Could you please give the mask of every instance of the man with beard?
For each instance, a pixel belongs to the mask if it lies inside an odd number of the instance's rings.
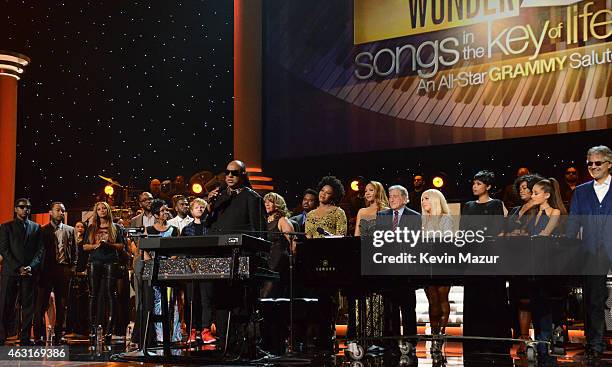
[[[563,200],[563,204],[569,209],[571,201],[574,191],[579,183],[579,179],[578,172],[577,168],[573,166],[569,166],[565,171],[564,175],[564,179],[559,181],[560,191],[561,196]]]
[[[145,228],[151,226],[155,223],[155,219],[151,211],[151,207],[153,200],[153,195],[148,192],[142,192],[139,196],[139,204],[143,212],[130,220],[130,228]],[[135,306],[137,315],[141,315],[142,303],[143,296],[141,287],[142,283],[142,273],[144,266],[144,262],[141,258],[140,253],[138,250],[137,244],[133,244],[130,250],[134,256],[133,262],[134,276]],[[132,341],[135,343],[140,343],[140,336],[143,331],[140,327],[141,322],[140,317],[136,317],[136,320],[132,336]]]
[[[168,224],[177,228],[179,232],[179,234],[182,233],[183,228],[193,221],[193,218],[189,216],[189,203],[186,197],[182,195],[175,195],[173,198],[174,208],[176,215],[173,219],[168,220]]]
[[[307,189],[304,193],[302,202],[301,206],[303,210],[301,213],[290,218],[290,221],[297,224],[296,231],[299,232],[304,232],[304,228],[306,221],[306,217],[307,213],[316,208],[319,204],[318,199],[318,194],[315,190],[311,189]]]
[[[50,208],[50,222],[42,227],[41,231],[44,247],[44,253],[40,271],[40,279],[38,287],[34,324],[34,330],[35,344],[45,345],[45,325],[44,318],[49,302],[50,292],[54,292],[56,307],[56,315],[54,328],[55,334],[53,341],[54,346],[66,342],[63,337],[66,314],[66,301],[70,279],[74,271],[77,260],[75,232],[74,227],[64,224],[66,209],[62,202],[53,202]]]
[[[409,192],[408,201],[407,207],[419,213],[421,212],[421,194],[425,191],[426,187],[425,182],[422,175],[415,175],[413,179],[413,191]]]

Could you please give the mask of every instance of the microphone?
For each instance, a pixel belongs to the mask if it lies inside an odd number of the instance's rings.
[[[214,204],[221,194],[222,192],[226,190],[228,186],[227,185],[224,181],[218,188],[219,188],[218,195],[217,195],[214,197],[208,199],[208,203],[210,204]]]
[[[320,227],[317,227],[317,232],[322,235],[325,236],[333,236],[332,234]]]

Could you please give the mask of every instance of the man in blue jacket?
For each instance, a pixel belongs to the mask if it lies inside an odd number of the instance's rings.
[[[597,271],[589,270],[590,274],[585,279],[583,287],[586,312],[585,328],[586,340],[586,358],[592,360],[600,359],[605,347],[603,340],[605,303],[608,293],[606,286],[606,278],[612,256],[612,194],[610,190],[612,162],[612,150],[605,146],[597,146],[590,149],[587,153],[587,164],[589,173],[593,180],[576,187],[571,203],[571,209],[566,231],[566,235],[571,238],[576,238],[582,228],[583,243],[588,253],[593,259],[597,259]]]

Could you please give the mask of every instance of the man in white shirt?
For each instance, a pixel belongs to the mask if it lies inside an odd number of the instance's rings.
[[[168,224],[177,228],[181,235],[183,228],[193,221],[193,218],[189,216],[189,203],[187,199],[184,195],[176,195],[172,198],[174,205],[174,209],[177,215],[173,219],[168,220]]]
[[[612,150],[605,146],[597,146],[590,149],[587,153],[587,165],[589,173],[593,180],[577,186],[572,197],[569,216],[566,227],[566,237],[575,238],[582,230],[582,240],[583,246],[595,263],[585,266],[587,276],[585,278],[583,290],[586,314],[585,326],[586,346],[586,354],[587,360],[597,360],[601,358],[606,346],[603,339],[605,303],[608,296],[608,291],[606,286],[607,274],[610,268],[612,256],[612,194],[610,190],[612,163]]]

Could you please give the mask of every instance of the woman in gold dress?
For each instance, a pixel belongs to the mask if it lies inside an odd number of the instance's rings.
[[[333,176],[324,176],[318,185],[319,193],[319,206],[312,211],[308,212],[305,227],[306,238],[315,238],[324,237],[324,234],[319,233],[318,228],[321,228],[329,234],[343,236],[347,235],[347,218],[345,212],[338,205],[345,193],[343,185],[338,179]]]

